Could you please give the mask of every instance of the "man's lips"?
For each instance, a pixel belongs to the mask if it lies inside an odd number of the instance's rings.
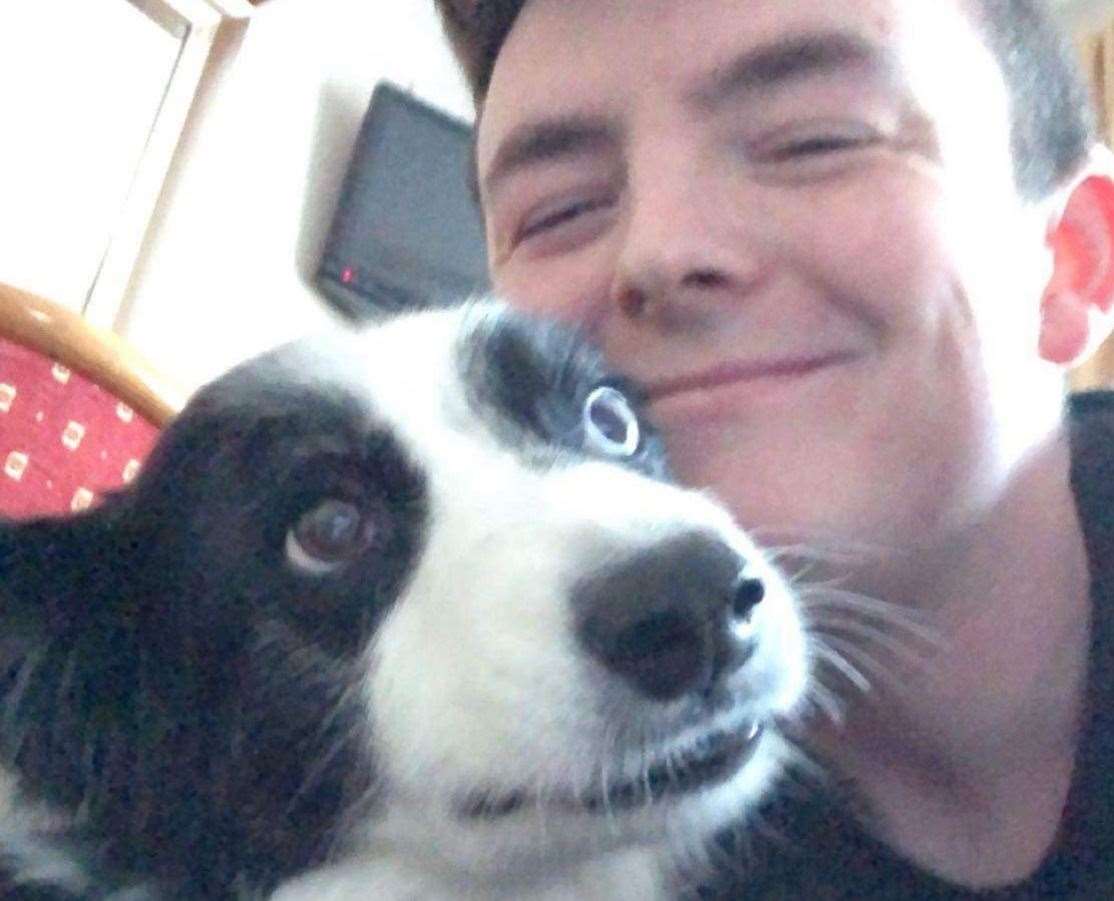
[[[855,355],[849,352],[834,352],[817,355],[775,358],[760,360],[726,362],[693,372],[669,378],[646,382],[645,390],[647,399],[652,402],[688,392],[718,388],[729,384],[805,376],[826,368],[851,361]]]

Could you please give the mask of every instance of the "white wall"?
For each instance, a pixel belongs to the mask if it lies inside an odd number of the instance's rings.
[[[431,0],[266,0],[246,27],[225,26],[169,177],[116,329],[170,376],[192,388],[244,358],[288,338],[323,327],[335,318],[309,284],[355,136],[375,82],[386,77],[453,113],[470,117],[471,104],[452,58],[443,43]]]
[[[1114,0],[1051,0],[1053,7],[1064,16],[1067,21],[1074,27],[1089,27],[1104,22],[1114,11]]]

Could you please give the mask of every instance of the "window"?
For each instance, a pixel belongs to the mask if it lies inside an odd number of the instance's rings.
[[[0,199],[0,280],[58,302],[109,328],[122,299],[218,27],[225,14],[247,14],[245,0],[0,0],[0,124]]]

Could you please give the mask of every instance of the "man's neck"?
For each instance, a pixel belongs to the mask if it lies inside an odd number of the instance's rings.
[[[843,727],[817,730],[816,745],[855,786],[869,809],[870,829],[904,855],[947,878],[972,886],[1002,884],[1025,877],[1038,865],[1055,836],[1072,773],[1078,717],[1086,676],[1090,605],[1088,567],[1068,475],[1069,455],[1065,440],[1057,439],[1039,450],[1020,471],[989,517],[922,561],[917,572],[931,574],[906,581],[902,599],[931,614],[943,641],[926,668],[852,704]]]

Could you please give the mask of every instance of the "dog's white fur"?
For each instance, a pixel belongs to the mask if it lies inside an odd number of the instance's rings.
[[[367,654],[366,704],[376,724],[376,749],[391,798],[386,818],[370,821],[362,831],[365,848],[331,874],[319,874],[280,893],[280,898],[568,898],[651,899],[664,889],[662,844],[684,857],[699,852],[699,843],[759,800],[789,751],[779,736],[771,733],[743,771],[724,784],[659,808],[613,817],[564,813],[545,806],[548,795],[576,795],[599,786],[600,778],[637,780],[644,760],[635,748],[620,761],[608,761],[613,736],[596,700],[599,669],[575,646],[564,596],[578,574],[693,528],[712,528],[737,549],[767,585],[767,597],[755,612],[753,627],[761,637],[759,655],[737,676],[740,704],[733,716],[738,723],[787,714],[803,695],[807,675],[804,636],[786,582],[721,508],[701,493],[681,490],[600,461],[541,471],[524,466],[517,450],[501,444],[469,411],[447,350],[461,328],[455,313],[441,315],[444,338],[431,340],[428,317],[401,318],[365,336],[360,358],[369,362],[357,375],[382,420],[389,423],[430,480],[433,530],[417,571]],[[460,824],[452,806],[475,787],[508,792],[528,786],[539,798],[537,806],[502,822]],[[697,736],[690,734],[665,742],[664,753],[678,753]]]
[[[808,666],[805,638],[788,583],[718,505],[704,495],[651,479],[609,461],[557,454],[539,465],[534,451],[509,443],[476,416],[459,368],[460,342],[498,323],[502,308],[483,305],[397,317],[354,336],[335,336],[290,353],[290,378],[344,388],[360,397],[368,428],[387,427],[428,483],[429,528],[414,571],[362,656],[358,691],[366,711],[366,737],[377,777],[374,809],[353,819],[334,865],[286,883],[274,896],[281,901],[514,898],[518,901],[589,899],[648,901],[676,889],[677,866],[696,857],[709,837],[757,803],[790,753],[787,744],[771,726],[742,770],[711,788],[667,797],[644,808],[608,813],[577,810],[573,799],[644,777],[649,759],[679,757],[712,728],[743,729],[790,713],[804,696]],[[714,531],[746,560],[748,573],[763,578],[767,593],[747,626],[759,642],[753,658],[733,676],[738,704],[715,721],[673,730],[669,703],[645,712],[619,707],[605,684],[610,675],[576,644],[567,597],[577,577],[692,530]],[[526,792],[523,809],[496,818],[460,817],[460,806],[478,791],[494,797]]]

